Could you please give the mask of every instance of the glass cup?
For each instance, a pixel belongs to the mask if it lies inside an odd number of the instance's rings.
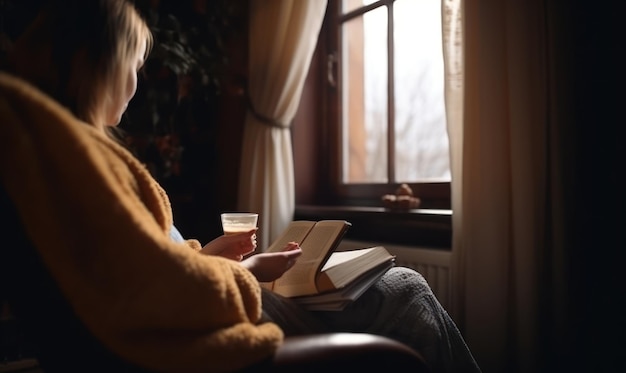
[[[257,213],[248,213],[239,212],[235,213],[221,213],[221,219],[223,231],[225,235],[229,235],[249,231],[257,227],[258,215]]]

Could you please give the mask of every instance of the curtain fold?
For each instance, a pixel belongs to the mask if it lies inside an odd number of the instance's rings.
[[[462,162],[463,152],[464,74],[463,5],[463,0],[442,0],[443,55],[444,59],[446,120],[450,147],[450,165],[452,178],[451,189],[451,196],[453,212],[453,247],[459,247],[458,243],[463,234],[463,227],[461,219],[463,213],[461,201],[463,180],[463,171]],[[450,311],[459,325],[463,329],[465,304],[464,293],[457,283],[464,278],[464,266],[462,266],[465,250],[456,249],[453,258],[456,264],[453,271],[453,275],[457,282],[453,288],[452,306]]]
[[[244,128],[238,199],[238,210],[259,212],[259,224],[258,241],[260,250],[265,250],[293,218],[295,203],[293,159],[290,125],[298,107],[303,87],[317,41],[327,4],[327,0],[250,0],[249,52],[249,76],[248,93],[249,107]]]
[[[550,37],[544,0],[528,0],[521,2],[490,0],[443,0],[447,117],[451,149],[453,228],[453,285],[454,301],[451,312],[458,322],[478,362],[485,372],[537,372],[546,361],[559,327],[560,299],[564,293],[563,260],[559,180],[558,138],[553,137],[555,116],[552,105],[550,73],[555,67],[548,51]]]

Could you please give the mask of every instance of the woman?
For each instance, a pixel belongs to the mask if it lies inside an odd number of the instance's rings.
[[[270,355],[287,335],[336,331],[361,331],[389,336],[412,346],[422,353],[434,371],[475,372],[480,371],[455,325],[419,273],[405,268],[394,268],[352,305],[342,312],[307,312],[288,300],[260,288],[259,282],[272,281],[288,270],[302,253],[297,243],[289,243],[282,252],[254,254],[241,261],[241,257],[256,250],[255,231],[219,237],[203,246],[196,240],[185,240],[173,225],[171,209],[166,194],[134,157],[111,138],[111,130],[117,125],[137,87],[137,74],[149,52],[152,41],[149,29],[135,9],[126,0],[60,1],[47,7],[16,43],[9,57],[8,72],[0,76],[0,114],[6,128],[2,158],[15,160],[1,163],[2,181],[23,221],[30,239],[61,291],[86,327],[109,349],[132,362],[151,370],[205,371],[207,360],[215,370],[231,370],[248,366]]]

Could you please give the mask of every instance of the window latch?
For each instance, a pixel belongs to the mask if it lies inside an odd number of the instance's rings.
[[[336,87],[337,85],[335,77],[335,68],[337,61],[337,57],[336,52],[334,52],[327,55],[327,78],[328,84],[332,87]]]

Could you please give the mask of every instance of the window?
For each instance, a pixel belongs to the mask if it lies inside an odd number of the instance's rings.
[[[447,130],[443,98],[444,82],[441,16],[441,0],[330,0],[310,73],[293,127],[296,183],[296,205],[295,218],[304,220],[345,219],[353,223],[346,238],[365,241],[449,250],[452,245],[452,216],[450,200],[450,177]],[[408,183],[422,202],[418,210],[401,211],[384,209],[380,197],[394,192],[401,183]]]
[[[441,16],[441,0],[330,0],[324,32],[327,39],[327,95],[329,135],[334,139],[331,158],[335,159],[331,182],[336,199],[350,204],[380,206],[380,197],[384,194],[392,193],[399,184],[407,182],[422,201],[422,208],[450,208],[450,180],[449,153],[445,114]]]

